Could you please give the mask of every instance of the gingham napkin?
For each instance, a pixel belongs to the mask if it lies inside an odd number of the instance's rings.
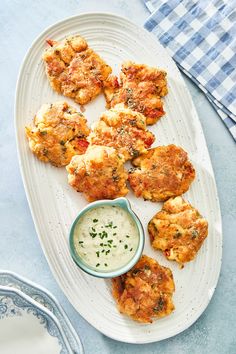
[[[181,70],[193,80],[205,94],[214,107],[236,141],[236,0],[143,0],[145,4],[151,13],[144,26],[149,31],[153,33],[166,48]]]

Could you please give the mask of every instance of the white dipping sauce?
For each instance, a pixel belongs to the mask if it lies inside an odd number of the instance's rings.
[[[76,251],[83,260],[86,263],[99,271],[112,271],[118,269],[128,263],[134,255],[137,249],[139,242],[139,231],[135,223],[130,214],[120,207],[116,206],[106,205],[91,209],[80,218],[75,227],[73,239]]]

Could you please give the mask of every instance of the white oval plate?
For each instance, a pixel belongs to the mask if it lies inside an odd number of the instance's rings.
[[[221,264],[222,243],[221,232],[221,218],[214,176],[206,144],[200,123],[190,95],[174,62],[152,35],[125,19],[111,14],[91,13],[71,17],[52,26],[42,33],[35,41],[27,54],[20,72],[16,94],[15,119],[20,164],[25,188],[37,232],[44,252],[54,275],[70,302],[87,321],[104,334],[117,340],[133,343],[145,343],[157,341],[173,336],[187,328],[199,317],[209,303],[217,283]],[[67,183],[67,175],[65,169],[59,169],[38,161],[29,150],[23,127],[30,122],[42,103],[65,99],[53,92],[48,83],[41,58],[46,38],[61,39],[68,35],[80,33],[96,51],[118,72],[121,62],[128,59],[164,68],[168,74],[169,93],[165,100],[166,116],[150,129],[156,134],[156,145],[177,144],[187,150],[196,169],[197,176],[189,191],[185,196],[209,220],[209,236],[200,251],[195,261],[188,263],[182,271],[172,262],[168,262],[161,253],[153,250],[150,246],[148,234],[144,253],[156,259],[163,265],[170,267],[173,271],[176,287],[174,298],[176,309],[174,313],[149,325],[141,325],[120,314],[111,295],[110,282],[92,277],[79,270],[70,257],[68,245],[68,233],[70,226],[80,209],[87,204],[83,196],[70,188]],[[145,229],[149,220],[161,208],[161,203],[152,203],[136,199],[130,191],[128,196],[134,210],[141,219]],[[90,123],[98,119],[99,113],[105,110],[105,99],[101,95],[86,107],[85,115]]]

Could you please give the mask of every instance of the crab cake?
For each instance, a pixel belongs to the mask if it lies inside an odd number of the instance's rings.
[[[102,114],[99,121],[93,125],[92,130],[89,136],[89,142],[93,145],[102,145],[116,148],[118,152],[123,154],[126,160],[128,160],[138,156],[139,154],[147,152],[146,148],[149,148],[155,139],[154,135],[146,129],[146,118],[140,113],[121,107],[117,105],[116,108],[107,111]]]
[[[129,316],[134,320],[145,323],[151,323],[152,319],[167,316],[174,310],[174,305],[172,301],[172,295],[175,289],[172,272],[169,268],[161,266],[153,259],[144,255],[143,255],[136,265],[127,273],[121,276],[112,279],[112,291],[120,312]]]
[[[120,85],[117,78],[113,76],[110,76],[104,85],[104,91],[108,107],[113,107],[119,103],[124,103],[126,107],[144,114],[146,118],[147,124],[153,124],[165,114],[161,97],[165,96],[168,93],[166,77],[166,72],[143,64],[136,64],[130,61],[123,63],[120,78]]]
[[[127,173],[124,167],[125,158],[112,147],[100,146],[95,146],[89,146],[89,147],[84,155],[74,156],[67,168],[68,174],[68,182],[73,188],[79,192],[83,192],[86,198],[89,202],[102,199],[114,199],[118,197],[124,196],[129,192],[126,185],[127,177]]]
[[[192,165],[188,159],[187,153],[181,148],[174,145],[170,145],[166,146],[162,146],[151,149],[145,154],[143,154],[133,160],[132,163],[137,168],[132,168],[129,172],[129,182],[137,198],[142,196],[145,200],[158,201],[164,201],[171,197],[177,196],[182,194],[188,190],[190,185],[195,177],[195,171]]]
[[[181,197],[176,197],[170,199],[164,203],[162,210],[155,215],[148,224],[148,229],[152,245],[156,249],[162,250],[167,259],[176,261],[181,264],[188,262],[194,259],[197,253],[208,234],[208,223],[206,219],[201,216],[199,212]]]
[[[58,167],[68,165],[73,155],[83,154],[86,150],[89,143],[88,143],[86,139],[90,132],[85,117],[74,108],[70,106],[65,102],[57,102],[53,104],[44,104],[37,113],[34,119],[34,127],[29,126],[25,128],[26,134],[29,141],[29,146],[33,153],[41,160],[45,162],[49,162]]]
[[[46,72],[52,88],[57,92],[73,99],[78,103],[82,105],[86,104],[98,95],[102,89],[104,80],[106,80],[112,69],[103,61],[99,55],[89,48],[87,43],[79,34],[71,37],[67,37],[64,41],[60,42],[49,40],[46,42],[51,46],[43,53],[43,58],[46,68]]]

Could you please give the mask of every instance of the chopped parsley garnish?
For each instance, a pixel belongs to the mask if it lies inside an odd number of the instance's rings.
[[[47,133],[47,131],[40,131],[41,136],[42,135],[46,135]]]
[[[110,222],[106,225],[104,226],[107,228],[113,228],[111,227],[115,228],[113,226],[113,222],[112,221]]]
[[[80,247],[84,248],[83,241],[79,241],[78,244],[79,242]]]
[[[164,299],[163,299],[160,297],[158,302],[154,308],[153,307],[153,311],[157,313],[158,312],[162,311],[164,307],[165,303]]]
[[[192,233],[192,239],[194,239],[199,236],[199,234],[197,230],[193,230]]]
[[[177,239],[181,237],[182,235],[182,233],[180,232],[176,232],[176,234],[172,237],[176,239]]]
[[[141,270],[137,268],[133,270],[132,273],[134,275],[139,274],[137,273],[141,272]]]
[[[89,233],[92,238],[95,238],[97,235],[97,233],[91,232]]]
[[[93,239],[97,237],[91,249],[96,266],[94,267],[110,267],[111,265],[104,262],[108,261],[111,256],[116,256],[116,251],[119,250],[121,256],[122,249],[129,253],[133,251],[132,245],[129,245],[129,241],[128,239],[132,237],[132,234],[126,234],[125,228],[121,234],[115,229],[118,229],[118,225],[116,225],[116,222],[110,219],[106,221],[91,217],[90,224],[85,237],[88,237],[88,235]],[[82,239],[82,241],[78,240],[78,244],[81,251],[85,250],[85,246],[87,246],[86,239]],[[118,249],[112,253],[112,248]],[[126,238],[128,243],[124,243]],[[126,253],[123,251],[123,255]],[[96,263],[96,259],[99,263]]]
[[[106,231],[102,231],[102,233],[99,233],[100,238],[103,239],[104,237],[107,238],[108,236],[108,235]]]
[[[131,155],[134,157],[138,157],[139,155],[139,151],[134,149],[132,149]]]

